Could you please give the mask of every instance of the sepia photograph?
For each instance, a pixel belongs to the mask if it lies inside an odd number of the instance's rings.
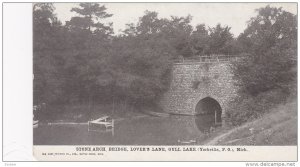
[[[298,137],[297,98],[297,3],[125,3],[95,3],[84,2],[80,3],[32,3],[33,65],[33,146],[79,146],[78,151],[85,146],[154,146],[160,151],[165,149],[155,146],[297,146]]]

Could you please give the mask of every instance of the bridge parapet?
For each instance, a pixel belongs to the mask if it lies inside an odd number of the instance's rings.
[[[231,55],[207,55],[203,56],[195,56],[187,58],[182,58],[174,60],[174,64],[178,64],[193,63],[210,63],[227,62],[236,61],[241,58],[240,57]]]

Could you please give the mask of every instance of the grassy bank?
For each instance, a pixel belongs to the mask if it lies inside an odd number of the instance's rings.
[[[275,108],[273,108],[271,112],[258,119],[244,124],[240,126],[229,130],[227,129],[220,130],[217,135],[211,138],[203,144],[210,145],[297,145],[297,102],[293,101],[288,103],[284,105],[280,105]]]

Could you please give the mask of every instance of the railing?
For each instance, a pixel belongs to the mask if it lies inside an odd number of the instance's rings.
[[[174,60],[174,63],[192,63],[203,62],[207,63],[214,62],[224,62],[235,61],[239,59],[239,57],[230,55],[211,55],[209,56],[196,56],[187,58],[183,58]]]

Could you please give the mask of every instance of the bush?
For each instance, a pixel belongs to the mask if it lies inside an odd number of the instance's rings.
[[[232,125],[235,126],[240,125],[244,123],[258,118],[265,114],[265,113],[270,112],[270,109],[275,107],[276,105],[280,104],[285,103],[288,96],[287,94],[281,91],[277,90],[273,90],[268,92],[262,93],[257,96],[245,96],[247,95],[242,96],[238,99],[233,102],[229,105],[231,106],[226,113],[226,117],[228,122]]]

